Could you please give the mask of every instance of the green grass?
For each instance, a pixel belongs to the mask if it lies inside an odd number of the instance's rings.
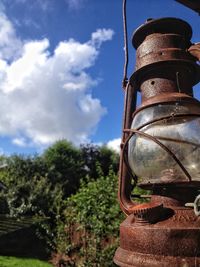
[[[18,258],[14,257],[0,256],[0,267],[52,267],[52,265],[48,263],[38,260],[32,259]]]

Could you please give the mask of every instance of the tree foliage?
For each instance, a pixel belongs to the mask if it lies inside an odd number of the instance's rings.
[[[13,217],[28,216],[32,216],[38,223],[37,234],[46,240],[47,245],[52,251],[56,251],[67,256],[67,266],[78,264],[73,266],[112,266],[112,259],[111,255],[116,247],[117,241],[119,223],[122,219],[117,200],[117,179],[118,163],[119,157],[112,151],[105,147],[100,147],[92,145],[84,145],[78,148],[65,140],[62,140],[57,142],[50,147],[41,155],[30,156],[15,155],[0,158],[0,179],[6,186],[6,190],[0,191],[0,203],[1,213],[6,213]],[[75,240],[79,237],[81,242]]]
[[[86,144],[88,145],[82,145],[81,147],[81,151],[82,157],[84,164],[84,168],[86,173],[89,177],[93,179],[97,179],[99,176],[98,170],[98,166],[100,167],[103,175],[107,176],[111,168],[116,174],[118,172],[119,166],[119,155],[105,146],[97,146],[90,144]]]
[[[67,208],[65,212],[66,224],[68,227],[66,230],[68,238],[67,247],[66,249],[68,253],[74,261],[72,266],[98,266],[106,266],[104,267],[113,266],[113,254],[118,245],[119,225],[123,217],[118,204],[117,197],[117,175],[111,170],[106,177],[101,175],[97,180],[89,181],[87,183],[83,182],[78,192],[67,200]],[[82,237],[77,242],[77,235]]]
[[[59,184],[61,185],[65,196],[67,197],[73,193],[75,193],[79,186],[80,180],[83,176],[83,161],[81,155],[80,149],[77,148],[70,143],[65,140],[60,140],[47,149],[43,154],[42,158],[47,166],[48,172],[48,176],[47,176],[49,180],[52,185]]]

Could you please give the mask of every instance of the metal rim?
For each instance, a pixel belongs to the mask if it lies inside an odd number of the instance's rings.
[[[135,49],[137,49],[139,45],[143,42],[146,36],[152,33],[160,32],[171,33],[180,33],[180,34],[185,36],[187,39],[191,39],[192,35],[192,29],[190,25],[185,21],[177,18],[167,17],[168,18],[152,19],[148,20],[146,23],[136,29],[133,34],[132,39],[132,45],[133,45]]]

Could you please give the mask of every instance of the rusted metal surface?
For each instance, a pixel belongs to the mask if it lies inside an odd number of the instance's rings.
[[[162,138],[159,136],[153,136],[143,132],[141,129],[162,120],[166,121],[172,118],[185,117],[200,117],[200,105],[199,101],[193,98],[193,91],[192,86],[200,81],[200,66],[196,63],[197,57],[191,53],[191,42],[192,30],[189,24],[181,20],[173,18],[163,18],[165,19],[150,20],[136,30],[132,38],[133,46],[137,49],[136,56],[136,67],[126,91],[124,118],[120,165],[120,181],[119,198],[122,210],[128,215],[127,219],[121,224],[120,231],[120,246],[116,252],[113,262],[122,267],[166,267],[170,266],[175,267],[195,267],[200,266],[200,217],[195,216],[194,212],[191,208],[186,208],[185,204],[189,202],[194,202],[200,187],[200,182],[192,180],[193,178],[176,155],[161,142]],[[128,151],[127,147],[130,140],[134,134],[141,135],[154,142],[167,152],[179,166],[186,178],[180,182],[174,181],[170,182],[164,177],[160,177],[160,182],[152,184],[145,182],[140,182],[140,187],[152,190],[151,200],[149,203],[137,205],[131,201],[131,175],[128,160]],[[132,112],[134,117],[142,110],[151,106],[179,102],[189,108],[190,112],[188,113],[166,115],[144,123],[135,129],[131,129]],[[141,92],[142,98],[142,105],[136,109],[136,89]],[[132,175],[137,182],[137,180],[132,169]],[[175,140],[177,143],[182,142],[182,140]]]
[[[156,223],[149,223],[152,217],[151,206],[149,209],[149,213],[147,219],[142,219],[147,217],[147,212],[144,212],[141,208],[142,220],[138,220],[138,216],[134,214],[130,215],[120,226],[120,247],[116,252],[114,260],[116,264],[122,267],[150,267],[165,267],[169,266],[178,267],[195,267],[200,266],[200,220],[191,209],[177,206],[177,200],[161,197],[156,199],[151,199],[157,203],[163,203],[164,207],[156,210],[156,220],[159,219]]]
[[[195,114],[195,111],[194,111],[196,107],[198,108],[198,115],[199,113],[200,108],[199,105],[199,101],[193,98],[186,94],[182,93],[170,93],[165,91],[158,95],[151,95],[151,97],[147,98],[143,98],[144,100],[141,105],[133,114],[133,116],[141,110],[147,107],[159,104],[160,103],[169,103],[167,102],[173,103],[173,102],[175,103],[179,101],[184,104],[186,104],[189,106],[191,106],[191,110],[193,110]],[[162,89],[161,90],[162,92]],[[149,94],[150,96],[150,93]]]
[[[150,38],[146,40],[138,47],[136,57],[137,62],[136,65],[136,70],[140,69],[142,67],[156,62],[163,61],[169,61],[173,60],[174,61],[178,60],[179,64],[181,59],[189,62],[191,61],[191,64],[193,64],[193,56],[187,52],[186,48],[188,48],[184,42],[184,40],[183,36],[181,36],[173,34],[151,34],[151,38]],[[164,43],[166,39],[166,45],[165,47]],[[184,45],[180,45],[181,42]]]
[[[123,131],[122,135],[121,146],[120,164],[119,177],[119,186],[118,195],[120,200],[120,204],[121,208],[126,215],[130,214],[130,209],[133,205],[131,198],[132,187],[131,183],[132,178],[133,178],[127,164],[124,164],[124,159],[123,155],[124,151],[124,143],[128,136],[128,134]],[[125,89],[124,108],[123,129],[132,127],[131,126],[132,120],[132,113],[135,111],[137,99],[137,92],[135,86],[131,86],[129,82]]]
[[[157,202],[152,202],[150,203],[146,203],[138,205],[132,208],[132,213],[134,216],[134,221],[135,223],[140,225],[145,224],[154,223],[160,220],[160,214],[164,212],[163,204],[161,204]]]
[[[199,217],[195,216],[193,210],[183,207],[165,206],[160,212],[159,222],[153,224],[143,223],[139,224],[137,218],[132,214],[120,225],[120,247],[117,251],[115,257],[115,263],[122,267],[129,266],[139,266],[164,267],[171,266],[182,267],[186,266],[191,267],[197,267],[200,263],[200,222]]]
[[[143,100],[159,93],[166,92],[178,92],[185,93],[192,96],[192,86],[200,81],[200,67],[196,63],[196,58],[187,51],[191,46],[190,37],[191,39],[192,30],[188,23],[178,19],[163,18],[165,19],[151,20],[137,29],[133,36],[132,42],[135,47],[137,47],[136,56],[136,64],[135,71],[130,79],[136,81],[137,86],[141,91]]]
[[[198,0],[175,0],[178,2],[184,5],[200,14],[200,1]]]
[[[149,19],[135,31],[132,39],[132,43],[136,50],[141,44],[142,44],[146,37],[152,34],[153,33],[172,34],[172,33],[181,35],[185,37],[190,40],[192,36],[192,29],[190,25],[186,22],[180,19],[174,18],[163,18],[159,19]]]

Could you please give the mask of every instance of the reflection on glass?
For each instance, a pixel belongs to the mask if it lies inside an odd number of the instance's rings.
[[[200,132],[200,117],[189,117],[185,116],[177,117],[173,117],[156,122],[142,128],[140,130],[150,135],[155,137],[172,151],[181,162],[191,176],[193,181],[200,181],[200,140],[199,136]],[[160,183],[181,182],[188,181],[188,179],[180,167],[170,155],[160,146],[151,140],[137,134],[136,134],[129,140],[129,148],[128,155],[130,167],[138,177],[140,182],[145,183]],[[137,114],[134,119],[132,124],[132,128],[135,129],[148,122],[154,119],[157,119],[172,114],[179,114],[192,113],[189,107],[177,104],[167,104],[165,105],[160,105],[154,106],[144,109]],[[192,112],[195,112],[195,108],[193,108]]]

